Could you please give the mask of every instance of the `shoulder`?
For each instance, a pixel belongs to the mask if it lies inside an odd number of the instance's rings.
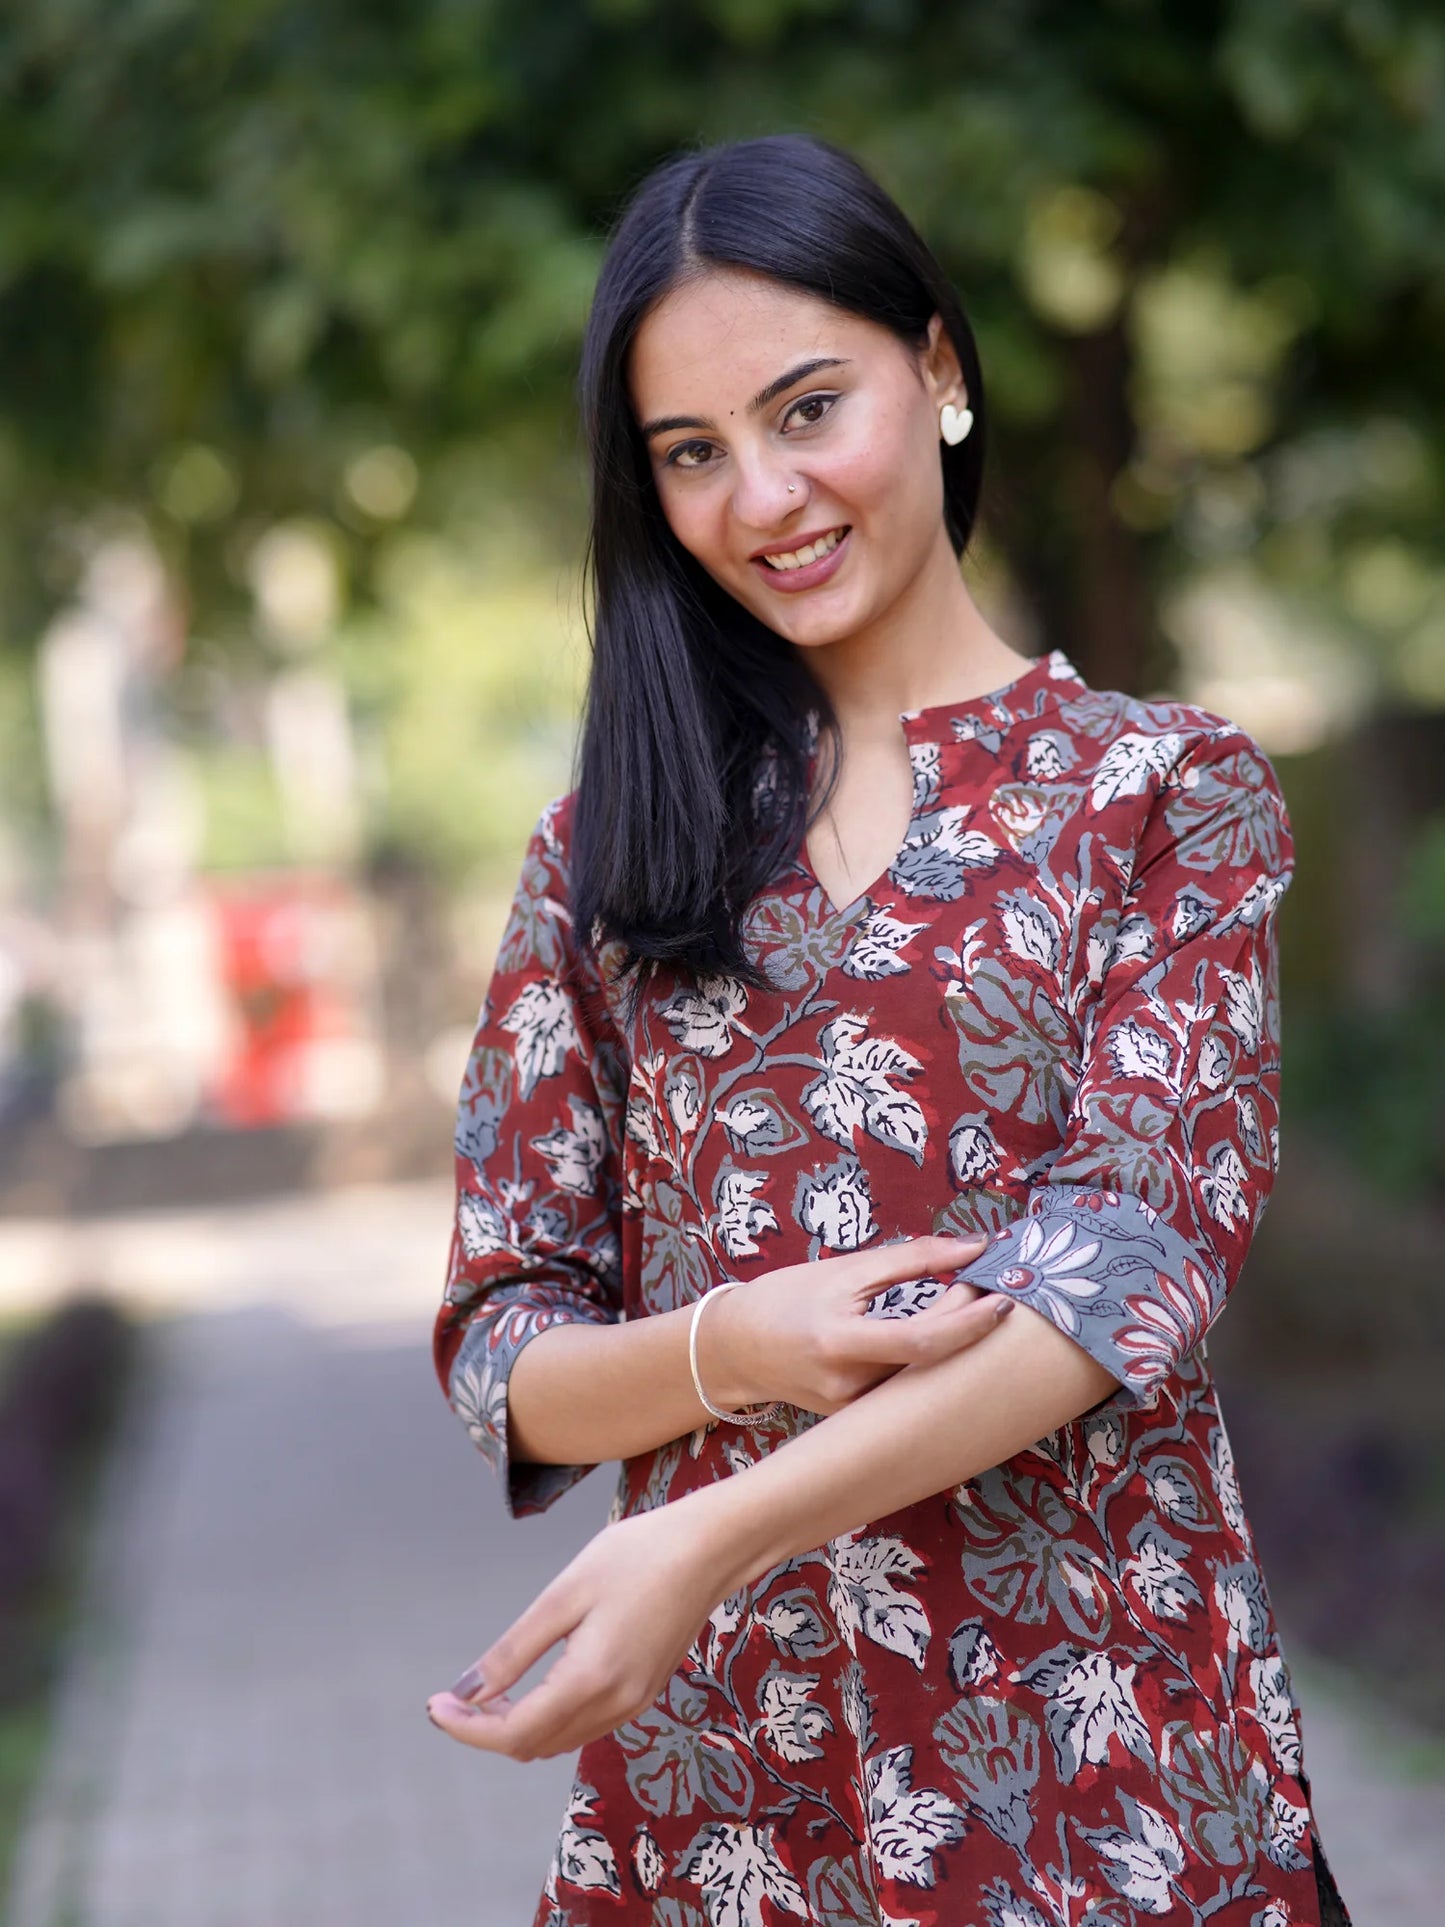
[[[1287,820],[1282,786],[1269,756],[1255,737],[1239,723],[1196,704],[1168,697],[1138,698],[1120,692],[1084,689],[1061,704],[1059,714],[1078,759],[1073,775],[1087,787],[1087,806],[1094,812],[1113,809],[1142,823],[1150,815],[1188,797],[1216,809],[1267,807],[1283,823]]]

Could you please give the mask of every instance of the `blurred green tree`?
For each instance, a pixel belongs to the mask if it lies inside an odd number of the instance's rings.
[[[1043,627],[1097,682],[1136,688],[1168,675],[1159,611],[1169,585],[1206,558],[1250,548],[1253,562],[1308,611],[1359,632],[1394,679],[1428,701],[1445,701],[1445,595],[1439,567],[1444,380],[1435,350],[1445,298],[1445,20],[1431,0],[1110,0],[961,5],[952,0],[552,0],[54,0],[8,10],[0,30],[0,595],[8,641],[23,647],[69,577],[76,519],[110,499],[140,503],[189,584],[201,629],[223,638],[242,613],[247,542],[278,516],[329,515],[346,534],[354,590],[369,594],[374,553],[399,514],[444,527],[468,514],[466,449],[477,444],[565,547],[577,536],[582,506],[568,388],[606,221],[645,168],[679,144],[786,128],[810,129],[855,148],[910,210],[960,284],[980,335],[1000,454],[990,533]]]

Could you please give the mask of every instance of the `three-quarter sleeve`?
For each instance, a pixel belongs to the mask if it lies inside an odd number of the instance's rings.
[[[508,1434],[508,1380],[517,1355],[536,1334],[561,1321],[605,1323],[621,1319],[620,1147],[628,1074],[624,1043],[608,1012],[594,961],[575,944],[568,907],[560,800],[544,811],[530,840],[494,970],[480,1012],[458,1105],[455,1144],[455,1209],[445,1294],[434,1324],[433,1360],[446,1399],[499,1476],[507,1510],[512,1517],[543,1511],[592,1467],[515,1461]]]
[[[1084,1019],[1082,1059],[1059,1152],[1027,1197],[1023,1213],[1004,1226],[966,1274],[970,1282],[1009,1294],[1044,1314],[1120,1381],[1105,1406],[1154,1403],[1164,1383],[1200,1343],[1235,1283],[1273,1184],[1278,1161],[1279,1021],[1276,911],[1292,874],[1293,848],[1285,805],[1272,766],[1247,733],[1222,724],[1186,743],[1162,773],[1142,825],[1117,921],[1093,934],[1088,974],[1099,978]]]

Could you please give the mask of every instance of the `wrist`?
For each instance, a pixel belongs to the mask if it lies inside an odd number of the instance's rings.
[[[770,1510],[767,1496],[752,1477],[754,1469],[733,1474],[680,1496],[669,1504],[665,1511],[686,1516],[714,1603],[735,1592],[792,1555],[775,1508]]]
[[[697,1376],[711,1403],[733,1411],[768,1402],[769,1394],[759,1382],[750,1354],[747,1311],[744,1303],[746,1284],[736,1288],[709,1294],[717,1299],[698,1315],[697,1348]],[[691,1322],[697,1308],[688,1306],[683,1313]]]

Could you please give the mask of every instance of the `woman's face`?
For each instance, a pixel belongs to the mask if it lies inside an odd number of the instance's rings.
[[[774,630],[802,648],[832,643],[865,629],[890,610],[942,544],[953,562],[944,523],[938,411],[943,402],[967,403],[957,357],[936,315],[926,351],[915,352],[890,330],[763,275],[731,269],[710,271],[671,290],[643,320],[627,365],[632,406],[645,438],[663,512],[678,541],[721,586]]]

